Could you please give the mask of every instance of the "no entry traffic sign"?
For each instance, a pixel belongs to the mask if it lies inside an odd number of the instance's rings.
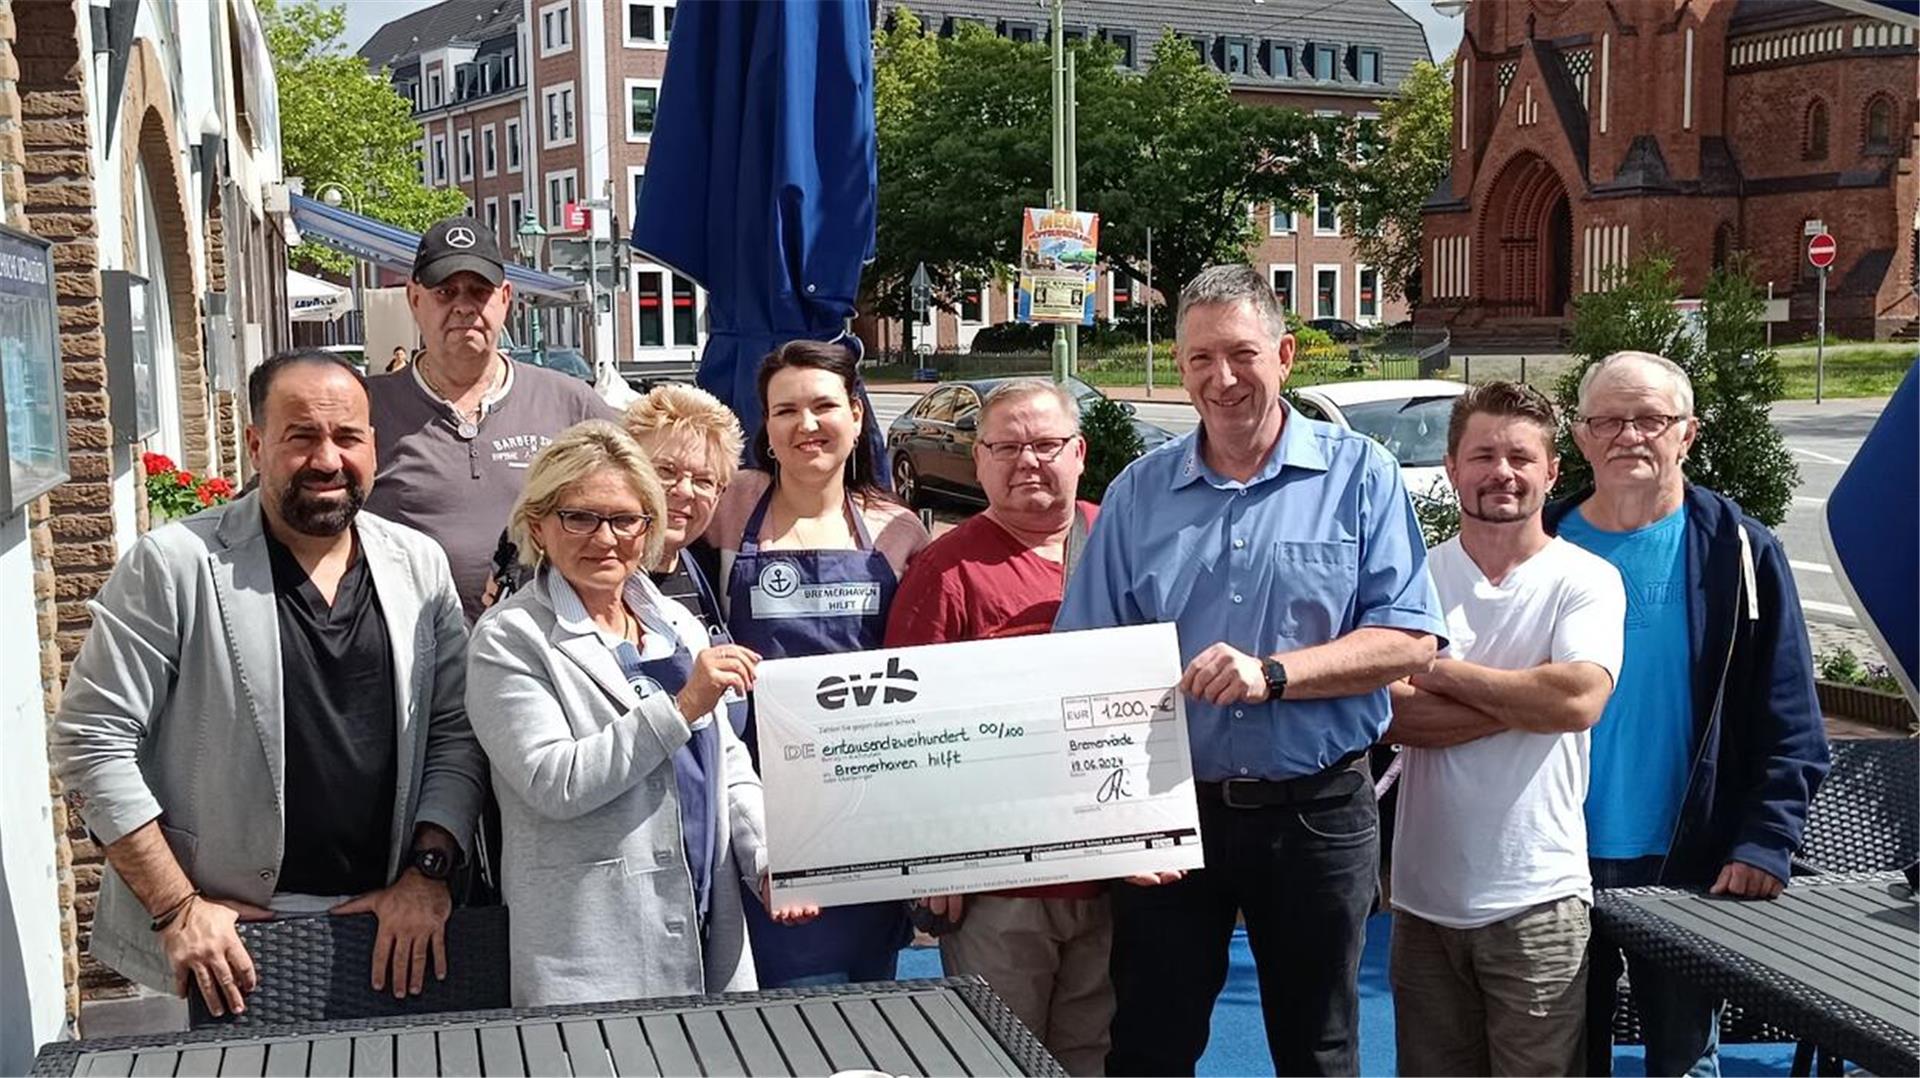
[[[1807,252],[1808,261],[1815,267],[1824,269],[1832,265],[1837,255],[1837,245],[1830,233],[1821,232],[1808,239]]]

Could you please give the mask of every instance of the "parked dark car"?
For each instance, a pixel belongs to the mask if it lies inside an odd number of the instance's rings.
[[[572,348],[548,348],[537,354],[531,347],[521,348],[510,349],[510,354],[515,360],[577,377],[591,384],[595,381],[593,369],[587,362],[580,350]]]
[[[1351,343],[1359,340],[1363,332],[1362,328],[1348,320],[1337,318],[1316,318],[1305,323],[1308,327],[1327,333],[1336,343]]]
[[[980,403],[1002,379],[991,378],[943,383],[922,396],[889,426],[885,442],[896,494],[910,505],[919,505],[932,495],[944,496],[984,505],[987,499],[975,475],[972,450],[977,437]],[[1174,433],[1137,417],[1132,421],[1148,452],[1174,437]],[[1077,379],[1068,379],[1067,385],[1083,408],[1104,396],[1099,390]],[[1118,402],[1131,416],[1136,410],[1132,403]]]

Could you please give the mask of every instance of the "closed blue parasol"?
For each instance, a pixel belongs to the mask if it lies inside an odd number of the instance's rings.
[[[1823,521],[1837,579],[1909,699],[1920,703],[1915,681],[1920,681],[1920,630],[1914,611],[1915,596],[1920,593],[1920,510],[1915,493],[1920,487],[1920,464],[1913,449],[1920,438],[1920,361],[1910,368],[1827,500]]]
[[[810,0],[800,3],[682,0],[677,9],[645,183],[632,238],[633,248],[705,286],[710,333],[699,363],[698,384],[732,405],[752,441],[761,416],[755,379],[760,359],[780,343],[799,338],[842,340],[857,351],[861,345],[846,329],[857,297],[861,268],[874,254],[876,172],[871,28],[865,0]],[[869,418],[869,452],[882,453],[877,428]],[[876,455],[876,476],[888,474]]]

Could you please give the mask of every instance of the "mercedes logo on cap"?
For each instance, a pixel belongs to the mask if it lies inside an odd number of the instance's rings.
[[[476,241],[475,233],[469,228],[464,226],[457,226],[448,230],[445,236],[445,241],[448,246],[463,249],[474,247]]]

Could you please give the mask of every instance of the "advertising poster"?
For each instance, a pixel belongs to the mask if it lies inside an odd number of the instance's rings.
[[[1023,322],[1093,325],[1097,275],[1099,217],[1090,212],[1027,208],[1023,215],[1021,253],[1017,292],[1017,318]]]

